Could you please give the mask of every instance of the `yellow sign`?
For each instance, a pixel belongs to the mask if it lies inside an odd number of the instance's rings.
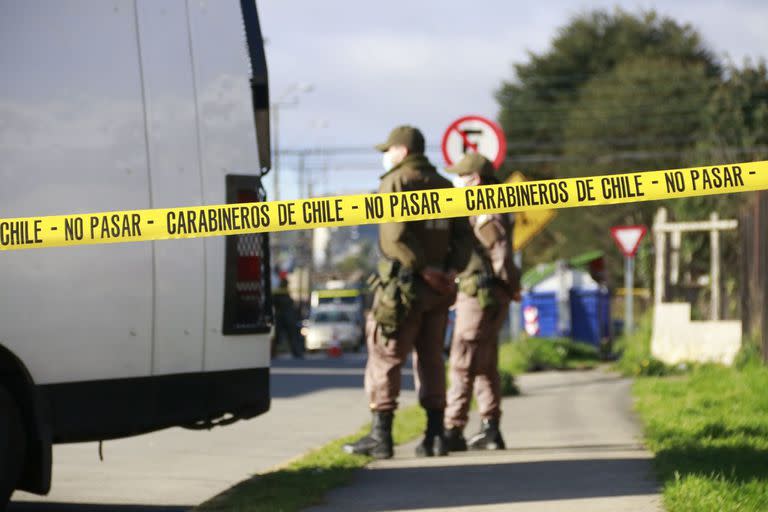
[[[532,213],[564,208],[593,206],[763,190],[768,190],[768,160],[691,168],[500,184],[477,187],[451,188],[381,194],[371,194],[251,203],[231,204],[17,218],[0,218],[0,250],[10,250],[204,237],[331,227],[441,219],[497,213]]]
[[[515,222],[513,236],[513,250],[518,251],[525,247],[547,224],[553,220],[556,215],[556,211],[552,210],[532,210],[519,212],[515,214]],[[521,183],[527,180],[522,173],[515,171],[506,181],[506,183]]]
[[[318,290],[316,291],[319,298],[342,298],[357,297],[361,295],[361,291],[356,289],[330,289],[328,290]]]

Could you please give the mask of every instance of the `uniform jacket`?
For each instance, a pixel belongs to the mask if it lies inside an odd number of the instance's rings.
[[[427,267],[434,267],[444,271],[454,270],[460,273],[466,266],[472,253],[473,237],[470,226],[466,218],[455,218],[381,224],[379,234],[380,246],[384,256],[398,261],[405,267],[418,272]],[[381,177],[379,193],[404,192],[453,187],[451,182],[439,175],[424,155],[408,155],[403,161]]]
[[[519,271],[513,263],[512,231],[514,227],[514,220],[509,214],[486,214],[470,217],[469,221],[477,241],[470,262],[460,277],[468,277],[475,274],[491,270],[493,275],[499,280],[505,283],[514,291],[519,288]]]

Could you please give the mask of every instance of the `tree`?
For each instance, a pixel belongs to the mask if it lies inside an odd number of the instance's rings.
[[[516,79],[502,84],[496,95],[500,107],[499,120],[509,139],[510,163],[517,167],[524,166],[532,178],[548,178],[560,175],[563,151],[565,144],[564,121],[578,102],[583,87],[595,78],[610,72],[634,58],[664,59],[668,62],[700,67],[702,75],[708,78],[717,78],[721,72],[719,63],[702,43],[700,35],[690,25],[682,25],[671,19],[659,17],[653,10],[636,16],[617,9],[613,14],[599,10],[575,17],[569,24],[560,30],[549,51],[539,55],[530,54],[528,63],[514,65]],[[648,91],[647,100],[653,101],[652,91]],[[590,139],[582,138],[584,144],[590,144]]]
[[[702,126],[696,136],[696,142],[690,157],[691,163],[711,164],[763,160],[768,159],[768,70],[763,60],[754,65],[747,60],[740,69],[731,62],[724,71],[724,76],[719,82],[703,108]],[[682,220],[699,219],[716,210],[722,218],[739,218],[742,207],[756,198],[756,194],[728,194],[710,196],[694,197],[672,202],[670,208],[675,218]],[[700,235],[686,238],[681,250],[681,261],[696,276],[709,272],[709,236]],[[739,281],[741,246],[736,239],[737,233],[726,233],[722,247],[724,281],[726,289],[734,289]],[[737,307],[732,303],[729,308],[732,312]]]
[[[618,9],[612,13],[597,11],[579,15],[557,33],[548,52],[530,55],[527,62],[515,65],[516,79],[503,83],[496,95],[500,108],[499,119],[508,137],[507,171],[517,168],[533,179],[603,174],[611,172],[682,167],[717,162],[750,160],[767,145],[765,66],[723,69],[693,27],[659,16],[652,11],[634,15]],[[620,269],[618,254],[608,234],[610,225],[636,223],[651,224],[653,212],[660,206],[659,202],[561,211],[555,222],[525,251],[528,263],[572,256],[586,250],[602,247],[613,261],[612,269]],[[714,208],[726,215],[738,209],[739,197],[731,195],[673,201],[668,204],[675,218],[706,218]],[[699,260],[708,264],[708,257],[703,258],[706,240],[684,240],[683,252],[695,266]],[[648,243],[638,256],[639,282],[650,286],[650,247]],[[729,246],[727,260],[736,249]]]

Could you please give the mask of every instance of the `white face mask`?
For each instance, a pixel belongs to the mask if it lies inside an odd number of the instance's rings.
[[[385,171],[385,172],[389,172],[395,165],[389,152],[384,152],[382,158],[382,164]]]
[[[467,185],[462,177],[457,175],[452,178],[452,182],[454,187],[459,188],[465,187]]]
[[[479,180],[476,174],[472,174],[468,175],[456,176],[452,179],[454,187],[460,188],[471,186],[478,184]]]

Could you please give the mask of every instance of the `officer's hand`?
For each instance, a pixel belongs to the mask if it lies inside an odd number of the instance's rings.
[[[447,295],[455,293],[455,284],[448,274],[439,270],[431,268],[422,269],[421,275],[429,286],[442,295]]]

